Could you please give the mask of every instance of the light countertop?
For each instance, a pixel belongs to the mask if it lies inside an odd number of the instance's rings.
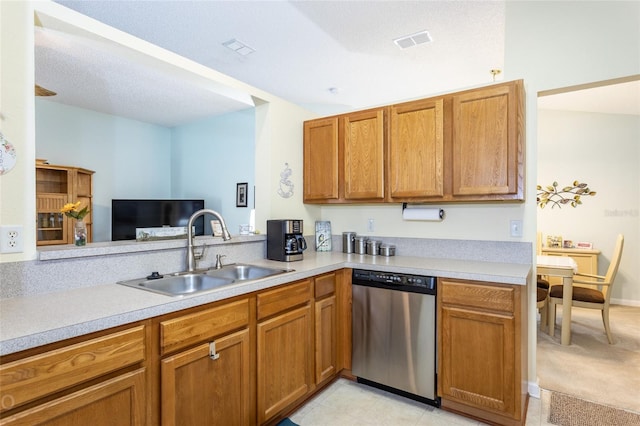
[[[0,355],[5,355],[73,337],[217,301],[344,268],[359,268],[383,271],[521,285],[526,285],[531,268],[529,264],[500,263],[460,260],[397,256],[390,257],[309,251],[304,254],[304,260],[286,263],[262,259],[245,262],[252,264],[291,269],[288,273],[249,282],[235,284],[192,296],[172,297],[111,283],[87,287],[0,300]]]

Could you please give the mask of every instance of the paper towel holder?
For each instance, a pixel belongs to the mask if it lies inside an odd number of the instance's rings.
[[[440,218],[439,219],[440,220],[443,220],[445,216],[445,213],[443,209],[437,209],[438,210],[438,214],[436,215]],[[411,208],[408,203],[404,202],[403,204],[402,202],[402,209],[403,215],[405,209]],[[415,207],[413,208],[425,208],[426,206],[427,205],[417,204],[413,204],[411,205]],[[423,220],[439,220],[435,219],[421,219]],[[419,219],[413,219],[416,220],[421,220]],[[436,210],[436,208],[431,209]]]

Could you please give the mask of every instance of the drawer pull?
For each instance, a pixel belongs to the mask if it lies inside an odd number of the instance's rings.
[[[209,343],[209,355],[212,360],[217,360],[220,356],[220,354],[216,352],[215,343],[215,341]]]

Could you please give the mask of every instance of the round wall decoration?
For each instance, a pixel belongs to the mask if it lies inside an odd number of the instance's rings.
[[[14,146],[10,142],[5,139],[3,134],[0,131],[0,175],[6,174],[13,169],[16,163],[16,151]]]

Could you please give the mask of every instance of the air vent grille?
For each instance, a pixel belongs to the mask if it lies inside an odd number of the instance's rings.
[[[256,51],[254,49],[239,41],[235,39],[232,39],[221,44],[224,46],[234,51],[242,56],[246,56]]]
[[[430,35],[427,30],[406,36],[401,37],[393,40],[396,45],[401,49],[405,49],[411,47],[421,44],[427,43],[433,41]]]

